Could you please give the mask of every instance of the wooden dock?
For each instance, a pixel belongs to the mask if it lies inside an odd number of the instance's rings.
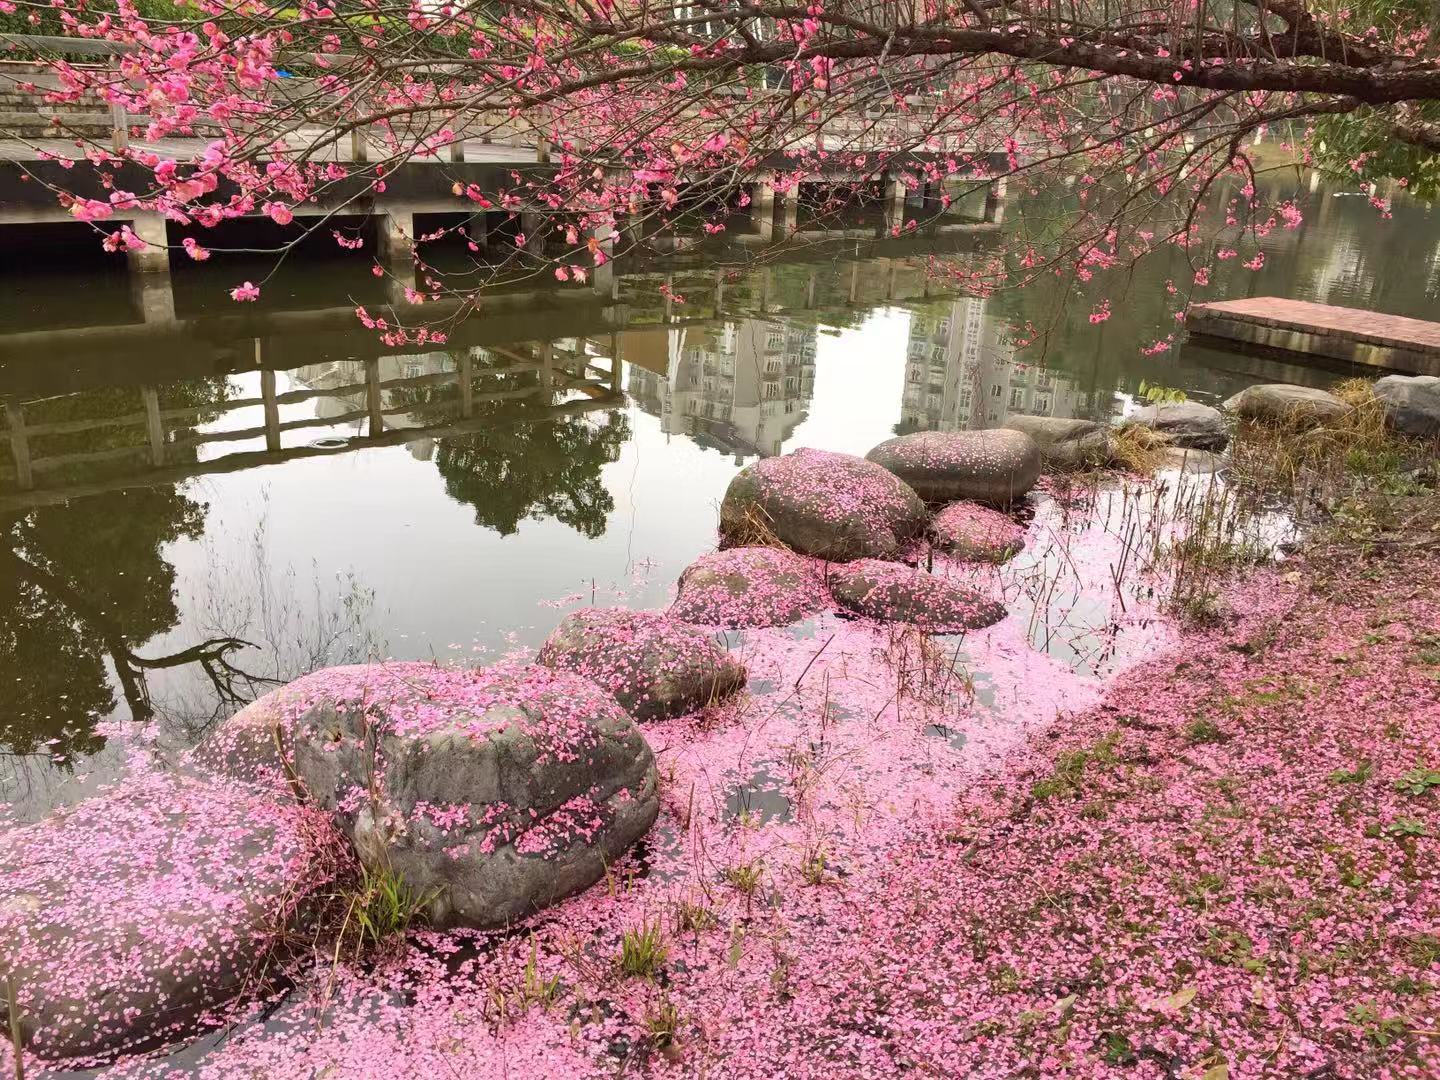
[[[1257,298],[1191,305],[1186,322],[1192,336],[1218,338],[1293,353],[1334,359],[1409,374],[1440,375],[1440,323],[1362,310],[1273,297]]]

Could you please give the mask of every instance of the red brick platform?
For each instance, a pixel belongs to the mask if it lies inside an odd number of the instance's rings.
[[[1361,310],[1272,297],[1191,305],[1186,320],[1191,334],[1241,341],[1271,349],[1331,358],[1407,373],[1440,375],[1440,323]]]

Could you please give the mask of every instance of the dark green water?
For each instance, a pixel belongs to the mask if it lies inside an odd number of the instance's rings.
[[[248,275],[244,266],[177,267],[170,296],[137,295],[121,268],[7,273],[0,281],[0,401],[8,407],[0,463],[0,802],[25,819],[123,770],[125,752],[170,753],[272,683],[324,664],[375,656],[484,658],[539,641],[555,624],[559,599],[661,606],[679,570],[714,544],[715,507],[732,475],[749,460],[807,445],[860,453],[897,431],[997,426],[1015,412],[1113,419],[1136,407],[1142,384],[1174,387],[1207,401],[1255,381],[1332,379],[1330,374],[1191,345],[1148,357],[1140,350],[1175,327],[1163,282],[1192,276],[1178,252],[1065,297],[1039,288],[982,300],[944,294],[924,270],[930,252],[974,248],[972,236],[805,246],[765,270],[697,252],[666,266],[620,271],[618,301],[513,288],[507,301],[470,320],[439,350],[387,350],[353,321],[352,303],[384,304],[364,261],[301,259],[266,285],[264,304],[240,312],[223,290]],[[1440,213],[1399,200],[1385,221],[1361,197],[1320,187],[1304,193],[1306,226],[1267,238],[1265,269],[1255,274],[1228,260],[1200,299],[1276,294],[1431,318],[1440,310]],[[210,668],[173,659],[184,651],[225,636],[247,641]],[[1017,352],[1009,329],[1027,321],[1047,329],[1041,345]],[[1111,319],[1093,326],[1087,317],[1100,297],[1112,299]],[[21,421],[30,476],[16,459]]]

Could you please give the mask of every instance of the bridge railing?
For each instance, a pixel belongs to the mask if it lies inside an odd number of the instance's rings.
[[[879,101],[854,116],[829,118],[812,133],[816,150],[844,149],[864,153],[890,150],[930,141],[932,149],[944,152],[971,151],[965,140],[952,135],[933,137],[928,135],[937,115],[937,95],[920,93],[907,96],[902,102]],[[548,162],[551,148],[544,134],[546,123],[544,111],[534,110],[521,123],[500,112],[477,110],[467,118],[456,117],[456,137],[445,151],[450,161],[465,161],[467,141],[533,149],[536,162]],[[116,66],[120,57],[138,51],[135,45],[75,37],[21,34],[0,34],[0,59],[20,53],[29,56],[64,55]],[[352,129],[345,143],[349,161],[368,162],[378,148],[375,133],[364,126]],[[110,143],[117,152],[128,145],[130,128],[143,117],[129,115],[121,105],[110,106]],[[325,59],[339,71],[358,58],[352,54],[332,54]],[[299,75],[294,80],[294,97],[301,97],[314,80]],[[762,88],[761,97],[789,98],[790,92],[782,88]],[[23,81],[58,84],[42,72],[34,72]],[[441,62],[434,66],[435,73],[443,73],[449,66]],[[295,61],[304,64],[309,54],[296,53]],[[384,153],[390,155],[394,150],[386,143]],[[23,80],[12,75],[9,80],[15,84]],[[742,94],[738,89],[718,93]]]

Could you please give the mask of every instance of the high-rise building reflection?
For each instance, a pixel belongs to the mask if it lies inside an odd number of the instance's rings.
[[[622,353],[629,362],[628,394],[646,411],[660,418],[665,433],[685,434],[700,444],[736,456],[771,456],[781,453],[784,442],[805,417],[814,389],[816,328],[786,321],[745,318],[711,326],[674,327],[623,334]]]
[[[1116,407],[1113,393],[1085,392],[1071,376],[1016,360],[1016,347],[1007,340],[1003,320],[987,317],[987,299],[969,298],[927,306],[911,314],[899,432],[993,428],[1002,425],[1012,414],[1105,419]]]

